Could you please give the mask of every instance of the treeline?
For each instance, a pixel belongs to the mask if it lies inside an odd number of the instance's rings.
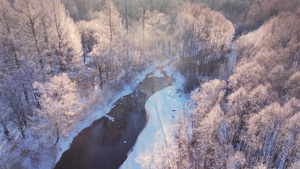
[[[220,78],[207,81],[191,93],[192,104],[190,112],[184,112],[178,116],[172,132],[164,133],[166,140],[155,143],[155,149],[140,156],[138,160],[144,168],[281,168],[290,168],[295,169],[300,167],[300,122],[300,101],[299,93],[300,69],[299,65],[300,57],[300,29],[300,7],[298,1],[259,1],[261,9],[268,8],[261,13],[257,11],[255,15],[265,14],[264,19],[257,19],[254,25],[265,23],[256,30],[243,35],[233,42],[235,46],[233,50],[237,57],[236,66],[230,76],[219,76]],[[249,10],[254,10],[255,5]],[[283,4],[278,6],[275,4]]]
[[[147,10],[153,11],[157,11],[161,13],[167,14],[171,12],[172,12],[173,8],[177,8],[177,7],[182,5],[185,1],[186,0],[112,0],[113,3],[120,13],[120,14],[124,20],[124,23],[126,27],[131,24],[132,21],[138,20],[137,14],[141,12],[142,7],[147,7]],[[75,21],[82,20],[90,20],[95,18],[96,17],[95,13],[99,12],[105,8],[105,0],[63,0],[62,2],[65,4],[72,17]]]
[[[212,10],[217,11],[221,11],[226,18],[232,22],[236,30],[236,35],[240,35],[247,32],[254,30],[261,26],[267,20],[272,17],[277,15],[280,11],[289,11],[296,7],[294,6],[300,3],[298,0],[290,0],[285,2],[281,0],[272,0],[268,1],[260,0],[191,0],[188,2],[195,3],[200,3],[204,4]],[[113,2],[120,13],[122,20],[126,28],[131,25],[132,22],[138,20],[137,14],[140,13],[144,5],[142,4],[146,4],[147,10],[152,11],[157,11],[164,14],[171,16],[175,19],[177,14],[178,9],[187,1],[185,0],[119,0],[113,0]],[[105,0],[63,0],[62,2],[65,4],[72,17],[75,21],[82,20],[92,20],[97,16],[96,13],[100,11],[104,8]]]

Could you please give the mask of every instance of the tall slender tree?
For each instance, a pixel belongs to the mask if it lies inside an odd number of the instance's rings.
[[[56,50],[55,54],[58,58],[57,62],[61,71],[63,72],[67,70],[67,65],[71,67],[68,68],[74,67],[80,60],[81,55],[82,53],[82,49],[80,35],[78,30],[74,22],[70,17],[63,4],[58,0],[51,0],[51,2],[49,6],[52,18],[51,22],[53,23],[54,27],[53,26],[54,38],[53,43]]]

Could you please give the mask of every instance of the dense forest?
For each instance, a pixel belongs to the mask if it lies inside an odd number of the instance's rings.
[[[145,168],[289,168],[296,169],[300,167],[300,0],[116,0],[0,0],[0,122],[1,126],[0,159],[0,168],[53,168],[59,150],[56,146],[62,138],[74,130],[77,123],[86,119],[93,111],[112,99],[116,94],[135,81],[138,75],[150,66],[168,59],[173,61],[177,69],[186,79],[184,91],[191,99],[191,103],[187,103],[190,109],[181,113],[176,119],[172,132],[164,134],[168,136],[167,141],[156,141],[155,150],[140,155],[137,161]]]

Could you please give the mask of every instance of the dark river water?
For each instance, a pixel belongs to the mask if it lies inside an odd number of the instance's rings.
[[[147,115],[144,106],[148,98],[156,92],[166,87],[170,86],[173,81],[171,77],[166,76],[165,72],[162,71],[164,78],[154,77],[148,77],[152,74],[148,74],[146,78],[139,84],[131,94],[123,97],[114,103],[114,106],[108,114],[110,116],[114,118],[114,121],[109,120],[107,117],[103,117],[93,122],[91,126],[83,130],[74,138],[69,150],[63,153],[62,157],[56,165],[54,169],[117,169],[126,160],[128,152],[130,151],[135,143],[138,136],[145,126],[147,122]]]

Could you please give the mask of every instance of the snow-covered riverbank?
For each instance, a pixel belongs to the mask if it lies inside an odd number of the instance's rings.
[[[23,168],[53,168],[59,160],[64,152],[69,149],[70,145],[79,132],[88,127],[92,124],[92,122],[106,115],[112,108],[117,100],[122,97],[131,93],[140,82],[145,78],[147,74],[153,72],[157,66],[165,66],[170,62],[166,60],[165,62],[161,63],[154,64],[150,66],[144,71],[138,74],[134,80],[129,84],[125,86],[121,92],[112,94],[101,99],[102,100],[98,109],[91,110],[91,112],[86,114],[87,115],[85,119],[76,124],[75,128],[64,136],[61,137],[56,147],[50,147],[53,145],[46,145],[49,141],[49,137],[46,135],[41,133],[39,138],[35,138],[37,134],[34,132],[40,132],[29,128],[26,131],[26,136],[27,138],[23,140],[20,136],[19,132],[15,130],[10,131],[11,136],[8,140],[5,135],[0,135],[0,154],[2,158],[0,166],[3,166],[7,168],[11,167],[8,162],[12,160],[18,162],[17,167],[19,166]],[[160,71],[155,71],[154,76],[161,76]],[[169,69],[166,73],[170,73],[174,70]],[[15,151],[11,151],[12,148]]]
[[[132,150],[128,155],[128,157],[120,168],[125,169],[137,169],[142,168],[140,164],[138,164],[135,160],[140,154],[152,149],[155,141],[156,132],[160,131],[166,132],[172,124],[172,122],[178,112],[184,109],[184,105],[187,101],[186,97],[181,93],[183,84],[185,79],[178,73],[173,74],[171,73],[175,71],[169,67],[164,69],[168,75],[175,77],[175,81],[172,85],[157,92],[148,99],[145,105],[146,110],[148,115],[148,122],[146,126],[139,136],[137,140],[135,145]],[[159,72],[157,75],[161,75]]]
[[[57,163],[61,157],[64,152],[69,149],[71,143],[75,136],[78,135],[78,132],[90,126],[92,123],[94,121],[101,118],[101,117],[106,116],[111,120],[113,120],[113,118],[106,115],[113,107],[115,102],[122,97],[131,93],[132,93],[136,86],[145,78],[147,74],[153,71],[154,71],[155,67],[152,66],[138,75],[132,83],[124,88],[125,89],[118,93],[112,98],[114,99],[108,100],[108,99],[103,101],[101,109],[98,110],[93,112],[90,117],[78,124],[75,129],[74,132],[69,133],[67,137],[65,137],[59,142],[57,146],[59,151],[58,150],[57,157],[55,163]]]
[[[158,62],[149,67],[142,72],[136,76],[135,80],[133,80],[131,84],[129,84],[119,93],[115,94],[115,95],[112,100],[107,99],[103,101],[105,103],[102,103],[101,109],[98,110],[93,112],[89,118],[77,125],[75,130],[74,131],[74,132],[69,133],[67,137],[65,137],[61,140],[57,146],[59,151],[57,152],[57,156],[55,162],[56,163],[59,161],[62,155],[65,151],[69,149],[70,145],[75,137],[78,135],[78,132],[88,127],[92,124],[92,122],[104,116],[108,116],[109,115],[105,115],[113,108],[115,102],[122,97],[129,94],[133,92],[133,91],[139,83],[143,81],[143,80],[146,76],[148,74],[155,71],[157,67],[167,65],[169,62],[169,60],[165,60],[164,62]],[[113,120],[113,118],[109,117],[109,119]]]
[[[34,125],[29,124],[29,128],[25,130],[26,139],[22,139],[20,134],[17,129],[10,126],[15,124],[9,124],[8,126],[14,130],[10,130],[10,136],[8,137],[1,133],[0,138],[0,166],[7,168],[11,168],[9,161],[17,162],[16,168],[38,168],[49,169],[54,167],[56,162],[59,160],[64,152],[69,149],[70,145],[79,132],[92,124],[92,122],[106,115],[112,108],[115,102],[120,98],[131,93],[140,82],[145,78],[147,74],[154,71],[157,64],[152,64],[154,65],[150,66],[142,72],[138,74],[132,82],[124,87],[122,91],[117,93],[112,93],[110,94],[107,90],[108,95],[105,95],[100,101],[100,106],[96,106],[95,105],[96,109],[92,109],[87,112],[85,119],[76,124],[74,128],[64,136],[61,136],[59,141],[55,148],[47,144],[51,138],[45,133],[39,133],[40,137],[36,138],[37,135],[36,132],[41,132],[33,126]],[[14,151],[10,150],[14,149]]]

